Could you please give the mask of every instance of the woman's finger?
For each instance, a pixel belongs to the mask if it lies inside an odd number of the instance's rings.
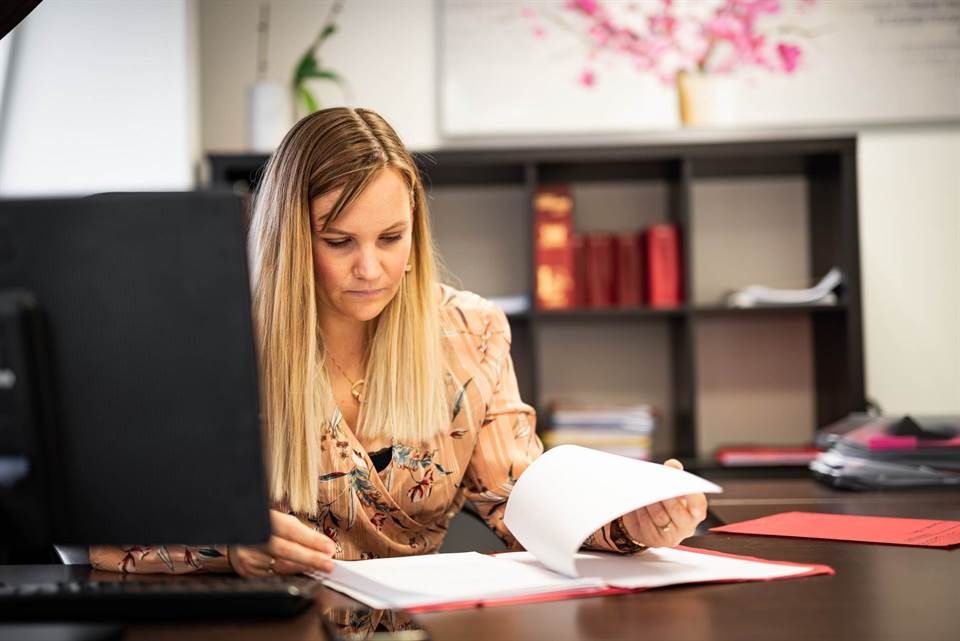
[[[658,526],[654,518],[647,508],[642,508],[636,512],[640,513],[637,519],[643,535],[643,540],[649,547],[665,547],[669,546],[669,542],[664,533]]]
[[[671,467],[682,471],[684,468],[681,462],[676,459],[672,458],[667,460],[663,463],[666,466]]]
[[[250,578],[270,576],[271,557],[265,553],[256,548],[245,546],[239,546],[232,549],[231,554],[231,564],[239,575]]]
[[[271,524],[274,534],[281,537],[330,556],[335,552],[335,545],[333,541],[320,532],[303,524],[299,519],[292,515],[283,514],[272,510],[271,517]]]
[[[324,571],[329,565],[330,554],[320,552],[279,536],[272,536],[267,551],[274,557],[307,566],[313,569]]]
[[[672,518],[661,503],[657,502],[650,505],[646,506],[647,511],[655,526],[662,531],[662,528],[670,525]]]
[[[681,539],[691,535],[695,531],[696,524],[695,520],[685,506],[675,499],[669,499],[661,503],[673,522],[677,531],[677,534]]]
[[[687,508],[692,516],[698,523],[702,521],[706,518],[708,502],[704,493],[698,493],[685,496]]]
[[[275,574],[284,576],[308,573],[315,570],[315,568],[301,564],[292,562],[285,559],[278,559],[273,568]],[[325,571],[332,571],[332,562],[328,562],[331,569]]]

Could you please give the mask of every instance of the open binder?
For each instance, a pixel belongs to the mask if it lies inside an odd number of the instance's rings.
[[[527,551],[490,555],[475,553],[441,554],[355,561],[337,561],[330,576],[316,575],[325,585],[376,608],[402,609],[414,612],[521,603],[632,592],[677,584],[769,580],[834,573],[824,565],[778,562],[688,548],[652,548],[631,556],[600,552],[578,551],[589,535],[616,517],[654,502],[698,492],[720,492],[719,486],[681,470],[571,445],[548,450],[519,477],[508,502],[504,522]],[[570,470],[602,470],[605,492],[570,475]]]

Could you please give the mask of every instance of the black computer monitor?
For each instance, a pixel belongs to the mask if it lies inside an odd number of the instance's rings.
[[[257,374],[251,316],[242,201],[232,193],[116,193],[89,197],[0,201],[0,545],[15,543],[257,543],[270,538],[260,433]]]

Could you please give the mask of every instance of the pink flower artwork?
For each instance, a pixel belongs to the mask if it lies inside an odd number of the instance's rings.
[[[764,21],[781,13],[788,0],[698,0],[692,3],[675,3],[671,0],[650,0],[612,3],[601,0],[567,0],[562,6],[567,18],[573,21],[572,28],[582,33],[588,46],[588,59],[594,60],[599,53],[610,53],[627,58],[638,71],[653,74],[665,84],[675,83],[679,74],[693,72],[711,74],[729,73],[743,67],[758,67],[774,72],[792,74],[799,68],[803,59],[800,45],[780,37],[782,32],[795,39],[800,30],[774,29]],[[600,79],[592,68],[579,74],[578,83],[585,88],[594,87]],[[809,10],[816,0],[792,0],[799,10]],[[537,11],[526,5],[520,12],[529,20],[536,19]],[[543,38],[546,32],[535,26],[534,37]]]

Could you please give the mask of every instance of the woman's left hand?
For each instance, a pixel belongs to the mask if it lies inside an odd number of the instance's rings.
[[[655,503],[624,515],[621,520],[626,527],[629,535],[637,541],[649,547],[674,547],[686,538],[694,534],[697,526],[706,517],[707,501],[704,493],[697,493]],[[682,470],[682,465],[677,459],[668,459],[663,465]]]

